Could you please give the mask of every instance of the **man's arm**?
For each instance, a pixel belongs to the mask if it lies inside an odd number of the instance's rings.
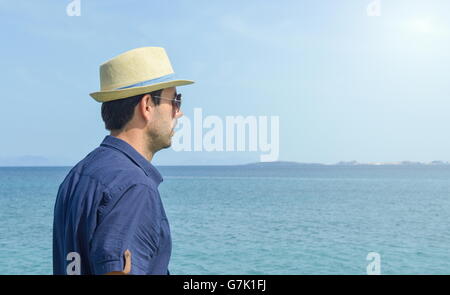
[[[99,219],[99,223],[93,235],[90,245],[89,257],[93,274],[146,274],[151,264],[151,260],[155,254],[159,243],[160,221],[161,219],[159,203],[153,190],[144,184],[137,184],[125,189],[120,195],[113,196],[114,202],[110,202],[98,209]],[[133,255],[133,261],[131,261],[131,252]]]
[[[123,270],[121,271],[114,271],[106,273],[105,275],[128,275],[131,270],[131,252],[127,249],[124,253],[125,261],[125,265]]]

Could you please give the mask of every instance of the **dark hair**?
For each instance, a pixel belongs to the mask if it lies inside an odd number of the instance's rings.
[[[115,130],[122,130],[125,125],[132,119],[136,105],[140,102],[142,98],[145,94],[141,94],[135,96],[106,102],[102,102],[101,111],[102,118],[105,124],[105,129],[110,131]],[[153,102],[156,106],[160,104],[160,100],[159,96],[162,94],[162,89],[160,90],[154,91],[146,94],[150,94]],[[159,98],[155,98],[156,95]]]

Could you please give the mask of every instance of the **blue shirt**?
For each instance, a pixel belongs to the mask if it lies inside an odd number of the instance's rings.
[[[54,209],[53,242],[53,274],[102,274],[113,271],[120,271],[124,269],[124,252],[128,249],[131,253],[131,274],[169,274],[168,266],[170,258],[172,245],[169,225],[158,190],[159,184],[164,180],[155,167],[130,145],[121,139],[108,135],[99,146],[73,167],[60,186],[58,192]]]

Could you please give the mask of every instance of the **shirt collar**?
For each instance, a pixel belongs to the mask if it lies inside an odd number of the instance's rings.
[[[143,156],[133,148],[130,144],[123,140],[113,136],[107,134],[100,146],[106,146],[114,148],[125,154],[126,156],[143,170],[147,176],[154,180],[158,186],[163,180],[162,176],[156,168]]]

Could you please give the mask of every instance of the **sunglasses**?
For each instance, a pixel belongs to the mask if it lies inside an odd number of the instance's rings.
[[[180,94],[176,94],[174,98],[171,99],[165,98],[159,96],[155,96],[155,98],[158,98],[163,100],[167,100],[172,102],[173,109],[175,110],[175,114],[179,112],[181,107],[181,100],[182,94],[178,93]]]

